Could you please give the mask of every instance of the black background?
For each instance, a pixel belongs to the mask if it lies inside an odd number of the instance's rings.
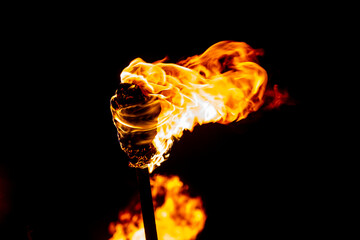
[[[302,237],[319,228],[319,215],[323,214],[319,196],[323,190],[319,160],[315,153],[317,137],[311,129],[316,123],[305,103],[311,102],[309,64],[305,61],[318,45],[314,36],[314,26],[307,21],[312,12],[300,6],[247,6],[240,3],[194,7],[190,2],[171,5],[145,6],[138,3],[133,5],[109,6],[100,5],[63,6],[16,6],[5,20],[6,42],[4,47],[10,74],[5,76],[11,87],[10,91],[3,90],[7,95],[4,104],[9,111],[4,118],[9,124],[2,127],[11,134],[6,135],[9,154],[4,154],[0,165],[3,211],[0,219],[5,239],[29,239],[26,234],[31,233],[32,239],[81,239],[104,240],[109,238],[108,225],[117,219],[118,212],[125,207],[137,193],[135,171],[127,166],[127,159],[119,146],[109,107],[109,101],[120,81],[119,73],[137,56],[150,63],[168,56],[171,63],[186,57],[201,53],[214,43],[223,40],[245,41],[254,48],[263,48],[265,55],[258,59],[269,75],[269,87],[278,84],[280,89],[288,91],[295,105],[286,105],[271,111],[261,109],[244,120],[227,125],[213,124],[196,127],[192,133],[188,132],[173,146],[170,158],[155,173],[179,175],[194,194],[202,197],[208,217],[205,228],[197,239],[214,239],[275,237],[279,239]]]

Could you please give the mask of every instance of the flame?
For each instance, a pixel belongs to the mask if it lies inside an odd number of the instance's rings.
[[[264,51],[254,49],[244,42],[222,41],[213,45],[202,54],[190,57],[175,64],[169,63],[163,63],[166,59],[151,63],[147,63],[140,58],[136,58],[121,73],[121,82],[138,85],[143,94],[152,100],[142,106],[147,109],[154,109],[157,114],[157,121],[144,122],[140,121],[132,122],[125,119],[123,110],[111,107],[114,123],[117,127],[120,139],[125,132],[146,131],[156,130],[156,134],[150,134],[152,138],[142,139],[140,144],[147,144],[151,142],[156,149],[149,162],[132,166],[139,167],[149,167],[150,172],[168,158],[169,152],[174,140],[180,138],[185,130],[192,131],[196,125],[216,122],[225,124],[246,118],[249,113],[258,110],[263,102],[263,97],[267,81],[267,72],[256,63],[258,55],[262,55]],[[162,108],[159,114],[156,109]],[[118,96],[114,95],[111,101]]]
[[[285,104],[288,105],[293,105],[295,104],[293,100],[291,99],[290,98],[289,93],[285,90],[281,91],[276,83],[273,87],[273,89],[270,89],[265,92],[265,101],[267,101],[264,108],[266,110],[278,109],[281,106]]]
[[[205,224],[206,218],[205,212],[203,208],[201,197],[190,197],[187,191],[189,187],[183,183],[178,176],[169,176],[155,175],[151,180],[152,190],[152,194],[155,210],[155,216],[159,240],[187,240],[196,239],[196,237],[203,229]],[[113,235],[109,240],[145,240],[144,228],[141,213],[140,203],[137,201],[135,205],[131,205],[125,210],[120,212],[118,222],[110,224],[109,230]]]

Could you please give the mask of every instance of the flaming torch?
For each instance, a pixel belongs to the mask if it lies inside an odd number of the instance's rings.
[[[169,157],[170,150],[175,139],[179,139],[182,135],[184,130],[192,131],[195,126],[208,123],[216,123],[226,124],[246,118],[248,114],[259,109],[262,104],[267,81],[267,73],[257,62],[257,56],[262,55],[263,51],[252,48],[244,42],[222,41],[213,45],[202,54],[190,57],[175,64],[167,63],[163,60],[152,63],[147,63],[139,58],[134,59],[121,73],[121,82],[115,94],[111,99],[111,111],[121,147],[129,157],[129,166],[136,168],[140,192],[146,239],[157,239],[156,230],[149,178],[149,174]]]
[[[151,160],[151,158],[156,151],[152,141],[156,133],[156,128],[152,127],[157,125],[157,116],[160,112],[160,106],[155,97],[144,95],[141,90],[137,85],[128,83],[121,83],[114,96],[111,100],[111,108],[114,118],[114,122],[118,130],[118,136],[120,143],[122,149],[126,152],[130,159],[129,165],[136,168],[136,173],[139,187],[142,213],[143,217],[146,239],[149,240],[157,240],[157,235],[154,212],[150,185],[149,172],[147,165]]]

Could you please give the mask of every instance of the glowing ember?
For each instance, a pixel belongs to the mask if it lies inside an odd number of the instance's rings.
[[[135,85],[140,88],[142,93],[147,101],[143,101],[131,106],[121,107],[113,103],[120,97],[118,92],[111,100],[111,106],[114,122],[118,130],[120,141],[124,150],[133,157],[137,152],[142,153],[146,152],[151,154],[138,154],[143,158],[150,155],[149,160],[130,164],[135,167],[149,167],[150,172],[168,158],[174,139],[179,139],[182,135],[184,130],[192,131],[196,125],[216,122],[225,124],[246,118],[249,113],[258,110],[263,102],[263,97],[267,81],[267,72],[256,63],[256,57],[263,54],[262,50],[255,50],[244,42],[222,41],[213,45],[202,54],[190,57],[175,64],[165,63],[161,60],[154,63],[147,63],[137,57],[121,72],[121,82]],[[147,138],[140,138],[136,143],[133,137],[126,147],[121,141],[122,137],[135,133],[144,133]],[[145,116],[139,121],[134,121],[139,113]],[[137,151],[130,149],[135,145],[139,146]],[[152,114],[156,120],[149,118]],[[152,119],[146,122],[142,119]]]
[[[168,177],[159,175],[155,175],[151,180],[152,188],[152,193],[155,210],[155,215],[159,240],[189,240],[196,239],[196,236],[201,232],[204,227],[206,219],[205,212],[202,205],[202,201],[200,197],[190,197],[187,192],[188,186],[184,185],[177,176]],[[109,228],[113,235],[110,240],[145,240],[144,230],[142,218],[140,211],[141,209],[139,201],[136,205],[130,206],[125,210],[120,212],[118,222],[112,223]]]

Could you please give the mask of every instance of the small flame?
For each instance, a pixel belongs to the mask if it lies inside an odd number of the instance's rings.
[[[169,176],[156,175],[151,178],[152,194],[155,210],[155,216],[159,240],[194,240],[204,227],[206,219],[206,215],[204,210],[202,201],[200,197],[190,197],[187,191],[189,187],[183,183],[178,176]],[[118,222],[110,224],[109,230],[113,235],[109,240],[145,240],[144,228],[142,219],[140,203],[138,202],[134,205],[130,206],[125,210],[120,212]]]
[[[289,93],[285,90],[281,91],[276,83],[273,87],[273,89],[270,89],[265,92],[265,105],[264,109],[267,110],[277,109],[281,106],[285,104],[288,105],[293,105],[295,104],[293,100],[291,99],[290,98]]]
[[[143,106],[147,114],[151,113],[151,108],[157,115],[157,121],[145,122],[141,121],[133,122],[126,121],[123,110],[111,107],[114,122],[117,127],[120,137],[126,132],[145,131],[152,131],[156,128],[156,134],[149,134],[152,138],[141,139],[143,145],[151,143],[156,149],[149,162],[140,166],[134,165],[136,167],[149,167],[150,172],[168,158],[174,139],[179,139],[182,135],[184,130],[192,131],[196,125],[215,122],[226,124],[246,118],[250,112],[257,111],[263,103],[263,97],[267,81],[267,72],[256,63],[257,55],[262,55],[264,51],[254,49],[244,42],[222,41],[213,45],[202,54],[190,57],[175,64],[169,63],[164,63],[165,59],[152,63],[147,63],[139,58],[134,59],[121,73],[121,83],[136,84],[145,96],[153,99]],[[112,100],[117,97],[115,94]],[[161,109],[159,114],[159,105]]]

